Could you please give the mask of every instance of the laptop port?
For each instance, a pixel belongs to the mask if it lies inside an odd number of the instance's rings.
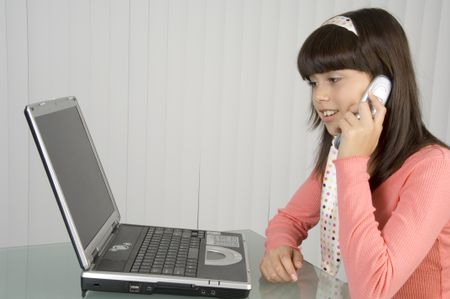
[[[135,283],[130,283],[129,288],[129,292],[132,293],[140,293],[141,291],[141,284]]]
[[[155,288],[155,287],[151,285],[147,285],[145,288],[145,293],[148,294],[152,294],[154,292]]]

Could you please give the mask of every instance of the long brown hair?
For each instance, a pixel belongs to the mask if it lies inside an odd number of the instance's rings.
[[[342,14],[352,20],[358,35],[344,28],[334,25],[324,25],[315,30],[305,41],[298,56],[298,68],[303,79],[308,80],[311,75],[341,69],[352,69],[367,72],[373,77],[383,74],[389,77],[392,82],[392,90],[386,105],[387,111],[378,145],[371,157],[371,161],[375,167],[370,180],[371,189],[374,189],[400,168],[407,158],[424,146],[436,144],[449,148],[446,144],[431,134],[426,128],[422,120],[417,86],[409,47],[406,35],[398,21],[390,14],[382,9],[371,8],[353,11]],[[311,105],[310,120],[313,129],[321,127],[323,131],[316,159],[315,170],[322,175],[325,169],[327,157],[332,138],[323,125],[317,113]]]

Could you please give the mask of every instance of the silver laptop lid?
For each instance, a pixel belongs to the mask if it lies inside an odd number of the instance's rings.
[[[37,103],[26,106],[25,114],[44,165],[73,245],[77,253],[80,264],[84,270],[89,269],[95,255],[99,252],[114,228],[119,223],[120,215],[84,119],[75,97],[67,97]]]

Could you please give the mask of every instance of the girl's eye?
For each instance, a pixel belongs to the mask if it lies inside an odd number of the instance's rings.
[[[318,84],[316,82],[308,80],[308,85],[312,87],[314,87]]]
[[[339,77],[330,77],[328,80],[332,83],[336,83],[340,81],[342,79]]]

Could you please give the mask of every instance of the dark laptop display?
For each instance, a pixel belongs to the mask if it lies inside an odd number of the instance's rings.
[[[28,105],[25,109],[25,114],[77,255],[80,264],[83,269],[81,277],[81,287],[84,295],[89,290],[139,293],[150,294],[155,292],[175,294],[212,296],[227,298],[243,298],[248,296],[251,286],[245,238],[242,234],[191,229],[156,227],[141,225],[121,224],[119,212],[79,106],[74,96]]]
[[[88,137],[78,114],[76,107],[70,107],[59,111],[38,116],[35,121],[45,145],[47,152],[51,158],[52,165],[64,194],[66,201],[83,246],[86,247],[115,210],[101,171],[96,162],[96,158],[91,148]]]

